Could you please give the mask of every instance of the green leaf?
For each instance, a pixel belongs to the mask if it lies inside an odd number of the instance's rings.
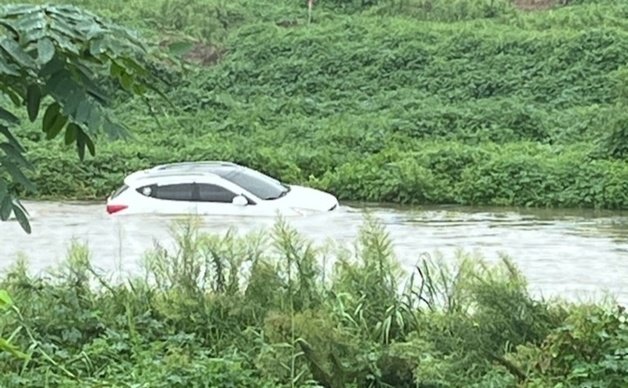
[[[40,87],[36,84],[32,84],[27,87],[26,102],[27,110],[30,121],[34,122],[38,115],[39,110],[41,101],[41,91]]]
[[[19,119],[14,115],[10,112],[1,107],[0,108],[0,120],[2,120],[10,124],[19,124]]]
[[[144,95],[148,89],[148,88],[143,85],[139,83],[135,83],[133,86],[132,91],[134,94],[139,95]]]
[[[78,22],[86,22],[85,18],[81,14],[79,9],[70,9],[68,8],[56,13],[54,9],[48,14],[51,18],[51,27],[68,36],[68,38],[75,39],[82,39],[82,32],[78,29],[79,24]],[[77,16],[72,14],[77,13]]]
[[[116,61],[112,61],[111,63],[110,70],[110,75],[115,78],[119,78],[124,72],[124,68],[117,63]]]
[[[90,111],[89,117],[87,120],[87,126],[92,132],[98,131],[103,121],[103,118],[99,109],[98,106],[92,106],[91,110]]]
[[[82,123],[86,123],[89,118],[91,107],[91,103],[88,99],[84,99],[79,102],[75,115],[74,119]]]
[[[5,309],[13,305],[12,299],[11,298],[6,290],[0,290],[0,309]]]
[[[38,59],[39,65],[43,65],[49,62],[54,57],[55,53],[55,47],[53,43],[49,38],[45,37],[37,42]]]
[[[59,48],[63,51],[69,52],[74,55],[80,55],[79,48],[74,44],[72,40],[60,33],[55,29],[52,28],[47,31],[49,36],[55,41]]]
[[[61,66],[57,61],[53,61],[46,67],[51,73],[46,83],[46,87],[49,93],[53,95],[57,100],[78,87],[77,86],[72,78],[72,74],[67,69],[60,67]]]
[[[68,145],[76,141],[79,128],[75,123],[70,122],[66,127],[65,136],[65,144]]]
[[[46,28],[46,21],[44,15],[39,12],[34,13],[26,13],[17,17],[17,22],[13,24],[16,29],[22,32],[20,39],[21,42],[27,42],[36,41],[42,39],[45,35],[44,29]]]
[[[117,140],[122,139],[128,137],[128,132],[125,127],[113,121],[107,117],[104,123],[104,129],[109,138],[113,140]]]
[[[18,348],[8,342],[4,339],[0,338],[0,350],[5,351],[10,353],[15,357],[22,359],[25,359],[29,357],[24,353],[18,350]]]
[[[4,16],[16,16],[22,14],[40,10],[43,7],[39,6],[36,6],[24,4],[12,4],[2,8]]]
[[[133,76],[127,72],[123,72],[120,76],[120,81],[123,88],[130,91],[133,83]]]
[[[78,73],[81,82],[84,86],[88,94],[94,98],[97,102],[104,105],[108,103],[108,97],[105,90],[93,79],[93,69],[90,68],[84,65],[77,65]]]
[[[76,89],[69,90],[69,92],[63,96],[62,100],[63,104],[63,111],[67,114],[76,117],[77,113],[80,103],[87,99],[87,95],[80,89],[76,88]]]
[[[11,196],[6,193],[7,192],[0,194],[0,220],[4,221],[8,220],[11,214],[12,210],[12,200]]]
[[[108,31],[104,29],[99,25],[91,22],[83,32],[85,35],[86,39],[90,40],[102,35]]]
[[[59,17],[50,20],[50,35],[55,37],[55,39],[59,45],[63,47],[66,50],[74,54],[78,55],[80,51],[79,46],[73,42],[82,40],[79,32],[72,28],[66,21]]]
[[[47,108],[42,121],[42,131],[47,134],[46,139],[49,140],[55,138],[59,133],[68,121],[68,117],[64,115],[60,112],[61,108],[58,102],[54,102]]]
[[[19,67],[13,64],[9,63],[4,63],[4,61],[1,55],[0,56],[0,74],[4,74],[12,76],[19,76]]]
[[[21,153],[15,146],[8,142],[0,143],[0,149],[9,157],[16,162],[27,168],[31,167],[30,163],[27,161]]]
[[[32,232],[30,224],[27,215],[26,211],[19,201],[13,200],[12,206],[13,212],[18,222],[24,231],[29,234]]]
[[[21,95],[19,94],[14,90],[9,88],[4,88],[6,89],[2,90],[11,100],[15,106],[20,106],[24,103],[23,102]],[[4,85],[0,85],[1,86],[3,86]]]
[[[85,139],[85,145],[87,146],[89,153],[93,156],[91,157],[95,156],[95,146],[91,137],[86,134],[85,133],[84,141]]]
[[[41,66],[39,72],[39,76],[45,79],[50,77],[57,76],[57,73],[64,71],[66,66],[66,62],[62,59],[57,57],[53,57],[49,62]],[[49,90],[51,89],[50,84],[50,79],[46,82],[46,86]]]
[[[80,160],[83,161],[85,156],[85,149],[86,143],[85,138],[86,136],[83,131],[79,127],[77,131],[76,142],[78,155]]]
[[[105,41],[105,37],[99,37],[94,39],[93,39],[90,44],[90,54],[93,56],[98,56],[104,53],[105,49],[103,45]]]
[[[16,63],[18,65],[26,69],[35,69],[35,63],[31,58],[22,48],[17,42],[12,39],[5,38],[0,40],[0,46]]]
[[[23,148],[19,142],[13,135],[9,129],[7,127],[0,125],[0,133],[4,135],[13,146],[21,152],[25,152]]]
[[[131,58],[118,58],[118,61],[122,63],[124,68],[128,70],[126,72],[133,73],[137,76],[139,75],[139,76],[147,74],[147,70],[139,63],[135,60]]]
[[[66,115],[73,117],[77,107],[81,100],[81,96],[78,95],[78,90],[79,86],[75,83],[73,79],[67,79],[62,80],[60,84],[56,85],[54,91],[51,90],[51,95],[61,104],[62,108],[62,112]]]
[[[1,166],[10,174],[14,181],[24,186],[27,190],[31,191],[35,191],[35,187],[33,184],[22,172],[14,163],[9,160],[5,158],[2,162]]]

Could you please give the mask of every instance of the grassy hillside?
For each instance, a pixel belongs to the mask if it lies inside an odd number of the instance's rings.
[[[507,0],[479,1],[464,0],[318,1],[309,24],[306,1],[199,0],[111,1],[69,1],[135,28],[157,43],[187,36],[199,43],[188,58],[202,64],[183,74],[166,74],[174,85],[167,91],[178,111],[155,99],[156,124],[144,102],[120,98],[115,109],[137,135],[133,141],[109,143],[101,141],[97,156],[79,165],[74,152],[60,153],[64,146],[42,142],[39,128],[25,126],[22,130],[38,168],[34,175],[42,197],[100,198],[118,186],[126,173],[158,163],[183,160],[228,159],[249,165],[291,182],[306,183],[332,191],[343,199],[411,203],[446,203],[544,206],[628,208],[628,86],[628,2],[618,0],[576,1],[551,10],[523,11]]]

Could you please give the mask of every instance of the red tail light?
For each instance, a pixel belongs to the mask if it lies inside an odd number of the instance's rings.
[[[112,214],[123,210],[128,208],[128,206],[126,205],[107,205],[106,209],[109,214]]]

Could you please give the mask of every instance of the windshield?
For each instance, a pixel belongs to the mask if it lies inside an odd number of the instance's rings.
[[[266,175],[256,171],[244,168],[232,172],[223,176],[224,178],[241,187],[263,200],[270,200],[279,198],[285,195],[290,190],[287,186],[276,180]]]

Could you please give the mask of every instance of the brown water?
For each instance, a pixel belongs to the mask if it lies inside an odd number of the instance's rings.
[[[310,239],[322,243],[329,238],[342,242],[351,243],[355,240],[366,208],[384,224],[391,237],[400,262],[409,268],[415,264],[420,254],[441,252],[444,260],[453,260],[457,249],[479,253],[488,260],[495,261],[502,252],[511,257],[527,277],[532,292],[549,297],[559,296],[571,299],[588,300],[610,291],[622,304],[628,304],[628,214],[616,212],[569,211],[541,211],[453,207],[405,208],[366,207],[355,205],[333,213],[303,218],[288,219],[289,223]],[[153,245],[154,240],[170,242],[169,228],[171,219],[163,216],[135,216],[111,217],[106,214],[102,204],[45,202],[34,202],[25,204],[33,216],[32,223],[33,233],[27,236],[15,222],[0,222],[0,271],[14,262],[20,252],[26,254],[33,272],[39,272],[55,266],[64,258],[72,238],[87,243],[91,249],[93,262],[100,269],[125,273],[137,270],[142,254]],[[203,230],[222,232],[233,226],[243,232],[255,230],[274,224],[274,218],[204,217]]]

